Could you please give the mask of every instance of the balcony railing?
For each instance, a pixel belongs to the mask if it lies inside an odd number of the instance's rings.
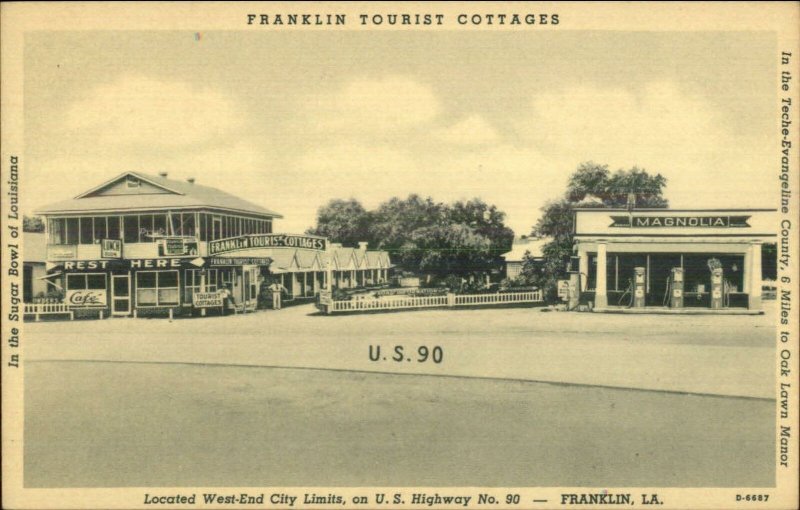
[[[47,244],[47,261],[54,262],[61,261],[84,260],[98,260],[112,258],[102,256],[101,244],[56,245]],[[148,259],[165,258],[159,254],[159,243],[155,242],[149,242],[145,243],[123,243],[122,250],[122,259]],[[198,242],[198,256],[204,256],[207,252],[207,242]]]

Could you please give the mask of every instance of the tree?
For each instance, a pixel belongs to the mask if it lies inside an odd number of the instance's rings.
[[[451,205],[448,212],[449,222],[470,226],[475,233],[486,238],[490,241],[489,256],[497,258],[511,249],[514,237],[514,232],[504,224],[505,214],[493,205],[489,205],[477,198],[466,201],[458,201]]]
[[[328,237],[331,241],[341,243],[348,246],[357,246],[358,242],[367,240],[369,236],[369,215],[361,203],[354,199],[345,200],[335,199],[318,209],[316,226],[307,230],[306,234]]]
[[[320,210],[316,228],[308,229],[308,233],[326,236],[343,244],[353,244],[359,241],[368,241],[373,248],[389,251],[395,263],[405,269],[441,276],[484,273],[501,265],[500,255],[510,250],[514,232],[504,225],[505,215],[495,207],[476,198],[447,205],[412,193],[405,199],[395,197],[381,204],[374,211],[366,211],[355,201],[334,200]]]
[[[45,226],[42,218],[38,216],[23,216],[23,232],[41,233],[45,231]]]
[[[405,199],[394,197],[383,203],[370,215],[370,243],[380,249],[398,250],[410,241],[415,231],[419,229],[448,223],[446,216],[446,206],[441,203],[434,202],[431,197],[423,198],[416,194],[411,194]]]
[[[414,231],[409,242],[405,244],[401,250],[401,262],[404,266],[418,269],[423,272],[436,274],[442,276],[453,274],[460,275],[485,271],[492,260],[491,240],[477,232],[469,226],[461,223],[449,223],[420,228]]]
[[[547,203],[542,209],[542,214],[532,230],[532,235],[540,237],[551,237],[552,241],[543,247],[543,273],[542,280],[546,295],[552,297],[556,295],[557,280],[566,277],[566,266],[572,253],[574,208],[579,207],[603,207],[616,208],[629,206],[632,197],[634,207],[663,208],[668,207],[668,202],[663,196],[663,191],[668,180],[660,174],[650,175],[646,170],[635,167],[628,170],[618,170],[612,174],[606,165],[599,165],[592,162],[586,162],[581,164],[569,178],[564,198]]]

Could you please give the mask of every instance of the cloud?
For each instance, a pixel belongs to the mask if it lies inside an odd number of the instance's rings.
[[[192,86],[181,82],[161,80],[142,76],[123,76],[110,83],[98,85],[83,98],[72,104],[66,111],[63,125],[65,129],[83,137],[94,139],[97,143],[134,146],[178,147],[217,142],[241,130],[243,126],[243,111],[232,99],[219,91],[200,86]]]
[[[767,206],[774,203],[768,180],[763,179],[765,161],[769,161],[770,147],[758,140],[744,140],[730,129],[721,112],[714,109],[709,101],[683,92],[677,85],[666,83],[649,83],[641,86],[636,94],[625,88],[602,88],[583,85],[570,87],[558,92],[538,93],[532,99],[523,120],[516,122],[517,131],[524,143],[538,148],[568,173],[575,169],[580,162],[589,160],[609,164],[612,169],[639,166],[668,178],[666,193],[673,206],[701,208],[706,207],[722,207]],[[747,197],[742,196],[743,185],[751,190]]]
[[[559,179],[558,169],[551,165],[535,150],[502,144],[465,151],[456,146],[449,150],[437,153],[425,152],[421,154],[395,146],[368,144],[335,143],[321,146],[304,154],[299,161],[287,168],[287,182],[275,182],[277,189],[288,189],[294,186],[306,190],[307,201],[294,202],[291,216],[309,214],[312,222],[315,217],[316,208],[333,198],[355,198],[370,209],[395,196],[402,197],[415,193],[445,202],[480,197],[496,205],[508,214],[508,224],[521,233],[527,233],[538,215],[538,208],[548,199],[563,192],[566,179]]]
[[[479,115],[472,115],[446,128],[438,130],[436,134],[439,139],[449,143],[464,145],[481,145],[490,144],[496,142],[499,138],[498,134],[492,125]]]
[[[316,96],[308,100],[309,113],[318,129],[340,135],[354,135],[384,133],[395,133],[410,129],[423,127],[433,121],[439,114],[441,107],[431,88],[410,78],[401,76],[386,76],[379,78],[363,78],[352,80],[332,94]]]

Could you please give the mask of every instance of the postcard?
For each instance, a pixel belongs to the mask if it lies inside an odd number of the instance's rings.
[[[790,509],[798,506],[798,156],[800,8],[797,3],[294,2],[212,3],[19,2],[0,5],[2,24],[2,465],[4,509],[457,509],[653,508],[674,509]]]

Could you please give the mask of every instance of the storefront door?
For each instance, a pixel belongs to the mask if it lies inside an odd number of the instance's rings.
[[[113,315],[129,315],[131,311],[131,300],[130,277],[127,273],[123,275],[112,275],[112,288],[111,311]]]

